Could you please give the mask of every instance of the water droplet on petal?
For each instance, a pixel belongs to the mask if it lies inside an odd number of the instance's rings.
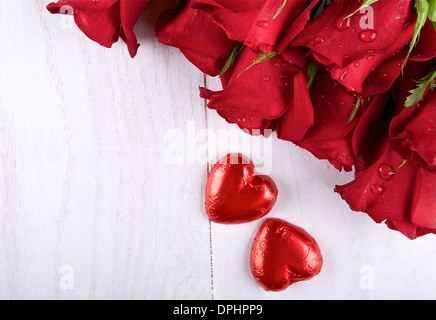
[[[257,26],[262,28],[267,29],[270,27],[270,23],[266,21],[260,20],[261,21],[257,21],[256,24]]]
[[[337,22],[336,27],[339,31],[344,31],[350,28],[351,24],[351,18],[344,19],[342,18]]]
[[[271,76],[265,75],[264,77],[264,81],[267,82],[269,82],[271,78],[269,77]]]
[[[316,37],[318,38],[315,38],[314,42],[316,43],[314,44],[319,44],[325,41],[324,40],[324,39],[320,37]]]
[[[378,169],[379,174],[382,180],[388,181],[391,180],[395,173],[393,170],[392,166],[388,164],[381,164]]]
[[[373,186],[372,184],[371,191],[375,194],[380,194],[384,192],[384,187],[379,184],[374,184]]]
[[[377,33],[373,30],[366,30],[368,31],[363,31],[360,35],[360,39],[363,41],[367,42],[371,42],[375,40],[377,36]]]
[[[349,71],[345,71],[342,75],[340,79],[340,82],[343,82],[344,79],[348,72]]]

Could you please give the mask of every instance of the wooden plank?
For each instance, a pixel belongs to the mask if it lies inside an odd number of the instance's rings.
[[[1,2],[0,26],[3,33],[0,59],[0,177],[0,297],[5,298],[160,299],[211,298],[210,272],[209,223],[202,210],[202,187],[207,173],[206,162],[189,164],[172,161],[171,148],[187,148],[185,139],[170,142],[171,132],[185,132],[190,121],[200,128],[206,126],[204,104],[198,97],[198,86],[204,76],[190,65],[177,50],[159,45],[155,39],[153,27],[141,21],[137,28],[141,46],[137,57],[132,60],[122,42],[109,49],[103,48],[86,38],[71,22],[71,17],[52,16],[43,8],[48,1],[15,0]],[[68,282],[73,272],[73,291]]]

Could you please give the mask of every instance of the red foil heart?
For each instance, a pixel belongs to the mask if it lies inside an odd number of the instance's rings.
[[[236,224],[250,222],[260,218],[264,216],[271,211],[276,201],[278,193],[277,187],[272,179],[267,176],[254,174],[254,166],[250,159],[243,155],[234,153],[224,157],[215,164],[208,177],[206,189],[206,211],[211,221],[224,224]]]
[[[323,263],[321,252],[316,241],[306,231],[301,228],[279,219],[268,219],[261,226],[254,240],[251,252],[251,272],[258,283],[267,291],[280,291],[284,290],[291,285],[299,281],[308,280],[317,275],[321,270]]]

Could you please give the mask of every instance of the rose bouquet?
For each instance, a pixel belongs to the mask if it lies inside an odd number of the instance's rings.
[[[64,0],[47,5],[50,12],[73,14],[77,25],[88,37],[104,46],[109,47],[120,38],[127,44],[130,54],[134,58],[139,46],[134,31],[134,26],[149,3],[159,14],[156,25],[156,37],[162,44],[179,48],[182,54],[203,73],[221,79],[222,91],[214,91],[200,87],[200,96],[208,101],[208,107],[214,110],[229,123],[235,124],[249,133],[275,131],[279,139],[287,140],[310,152],[318,159],[328,160],[338,170],[355,171],[355,180],[345,186],[337,186],[336,190],[354,211],[366,212],[377,223],[385,222],[388,227],[402,233],[411,239],[436,231],[436,94],[434,90],[436,73],[436,0],[332,0],[153,0]]]

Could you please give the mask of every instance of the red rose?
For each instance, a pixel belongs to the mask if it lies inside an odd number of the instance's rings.
[[[397,81],[396,88],[398,95],[397,99],[399,114],[393,118],[390,124],[389,133],[392,139],[391,144],[392,148],[405,159],[410,158],[414,152],[422,159],[433,173],[436,173],[436,93],[430,85],[424,92],[423,98],[412,107],[404,108],[407,97],[411,95],[410,91],[418,86],[416,80],[422,79],[432,67],[436,68],[436,59],[426,62],[413,62],[406,67],[404,76]]]
[[[151,0],[62,0],[55,3],[51,3],[46,7],[51,13],[74,14],[74,18],[77,25],[89,38],[103,46],[110,48],[120,37],[124,40],[128,47],[129,52],[132,57],[136,55],[139,45],[133,29],[142,12],[143,12]]]
[[[326,159],[331,163],[339,170],[351,171],[353,166],[356,164],[357,158],[353,150],[352,142],[354,131],[363,110],[372,105],[376,105],[376,108],[383,110],[388,98],[387,95],[381,95],[371,99],[358,99],[355,95],[348,91],[335,80],[331,79],[330,74],[327,70],[321,68],[318,73],[311,89],[311,99],[315,116],[315,124],[310,128],[302,141],[296,143],[301,147],[309,151],[319,159]]]
[[[288,29],[297,18],[304,12],[311,2],[315,5],[317,1],[309,0],[295,0],[291,1],[277,0],[241,0],[237,1],[231,0],[191,0],[193,8],[200,9],[209,14],[213,22],[222,28],[226,33],[229,38],[243,43],[254,51],[268,53],[275,51],[275,47],[284,31]]]
[[[238,45],[237,41],[230,40],[222,29],[211,21],[210,15],[199,10],[192,9],[190,5],[192,1],[188,1],[184,8],[180,12],[172,11],[165,11],[159,18],[156,28],[156,34],[159,42],[163,44],[179,48],[186,58],[203,72],[211,76],[216,76],[220,74],[228,57],[226,56],[234,47]]]
[[[237,124],[243,129],[266,129],[275,127],[280,118],[291,109],[300,120],[306,118],[306,110],[302,111],[297,108],[306,108],[301,104],[293,104],[294,97],[293,93],[294,82],[303,81],[305,86],[305,76],[294,81],[294,76],[300,72],[300,68],[296,64],[286,61],[279,55],[273,57],[250,67],[258,58],[258,54],[246,47],[242,51],[233,68],[227,71],[227,77],[222,78],[223,90],[215,92],[205,89],[201,89],[201,97],[210,100],[207,107],[217,110],[228,122]],[[296,130],[307,130],[308,124],[304,123],[297,123],[301,128],[292,127]],[[313,121],[309,115],[308,120],[310,126]]]
[[[358,13],[347,19],[344,18],[361,6],[363,2],[356,0],[350,1],[333,1],[319,17],[308,23],[306,27],[289,45],[307,47],[315,60],[329,68],[333,79],[338,81],[349,90],[368,96],[387,91],[401,72],[402,63],[407,54],[408,44],[413,37],[416,18],[413,0],[397,1],[394,6],[392,1],[379,1],[371,5],[373,16],[363,16]],[[373,73],[380,77],[373,77],[379,82],[376,86],[364,81]],[[383,80],[381,89],[379,78]],[[372,85],[371,89],[364,89]]]
[[[184,55],[197,67],[210,76],[222,75],[223,91],[215,92],[201,88],[201,96],[209,100],[208,107],[215,110],[230,123],[235,123],[253,133],[253,129],[277,129],[283,120],[287,127],[279,133],[289,140],[301,140],[307,130],[313,123],[313,113],[307,97],[305,104],[298,102],[304,95],[300,89],[305,86],[305,77],[303,73],[294,79],[294,75],[299,73],[307,64],[306,51],[297,48],[283,49],[283,55],[277,55],[256,65],[251,66],[259,57],[259,47],[271,54],[271,49],[285,32],[284,27],[289,27],[292,34],[287,33],[287,39],[298,34],[310,18],[310,11],[317,2],[303,1],[283,2],[283,7],[275,1],[201,1],[189,0],[180,12],[166,12],[160,18],[156,28],[156,33],[161,43],[179,48]],[[256,32],[264,36],[259,43],[249,42],[257,37]],[[269,27],[259,23],[263,18],[272,20]],[[234,59],[227,70],[223,70],[227,59]],[[245,21],[241,27],[241,19]],[[295,85],[299,90],[293,90]],[[300,16],[296,13],[305,13]],[[242,36],[243,32],[248,37]],[[286,60],[292,60],[291,64]]]
[[[356,179],[347,185],[336,187],[336,191],[345,199],[353,210],[365,212],[379,223],[385,221],[389,228],[399,231],[412,239],[428,233],[436,233],[436,173],[435,169],[436,149],[436,92],[428,88],[422,100],[409,108],[404,107],[407,98],[410,94],[411,89],[416,88],[417,84],[413,79],[421,79],[435,63],[435,60],[427,62],[413,62],[407,65],[403,76],[396,81],[392,104],[383,109],[372,106],[365,111],[356,127],[353,138],[353,149],[355,153],[361,160],[356,168]]]
[[[423,163],[421,159],[415,155],[408,160],[405,165],[392,174],[384,168],[392,168],[400,165],[403,160],[401,156],[393,150],[389,143],[389,139],[387,136],[375,153],[381,153],[371,165],[357,175],[355,180],[344,186],[337,186],[336,190],[347,202],[353,211],[366,212],[372,219],[378,223],[385,221],[389,228],[397,230],[412,239],[430,233],[436,233],[436,175],[430,172]]]

